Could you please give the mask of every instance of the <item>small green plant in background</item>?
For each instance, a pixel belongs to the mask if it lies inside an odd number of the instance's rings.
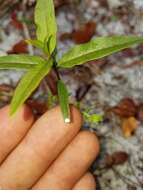
[[[83,64],[89,61],[98,59],[119,51],[129,47],[135,44],[143,43],[143,37],[131,35],[127,36],[98,37],[97,37],[89,42],[81,45],[77,45],[73,47],[67,52],[63,56],[60,60],[57,58],[58,53],[56,48],[57,44],[57,28],[53,0],[37,0],[35,11],[35,23],[37,27],[36,33],[37,39],[26,39],[26,42],[42,50],[43,54],[42,56],[32,56],[27,54],[17,55],[12,55],[4,56],[0,57],[0,69],[22,69],[27,71],[20,81],[14,93],[11,104],[10,111],[11,114],[14,114],[18,109],[29,97],[32,93],[38,86],[44,77],[47,76],[52,69],[55,69],[58,76],[57,88],[59,101],[65,122],[70,122],[70,114],[69,103],[68,99],[69,95],[66,87],[64,83],[60,78],[58,71],[60,69],[70,68],[79,65]],[[101,120],[101,116],[95,114],[91,115],[87,112],[83,113],[85,119],[89,122],[97,122]]]

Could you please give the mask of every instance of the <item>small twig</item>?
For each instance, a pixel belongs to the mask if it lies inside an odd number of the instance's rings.
[[[45,80],[50,90],[53,95],[57,95],[57,79],[58,81],[57,75],[53,69],[45,78]]]
[[[60,80],[60,76],[57,66],[58,64],[56,58],[57,49],[55,47],[55,51],[53,53],[51,57],[52,57],[53,61],[53,69],[56,75],[58,80]]]
[[[53,67],[54,72],[55,72],[58,79],[59,81],[60,79],[60,75],[57,68],[55,67]]]
[[[76,100],[79,101],[80,101],[86,96],[90,89],[92,85],[90,84],[86,84],[88,85],[84,84],[84,86],[81,86],[77,89],[76,94]]]
[[[132,173],[135,177],[138,183],[142,186],[143,185],[140,180],[139,180],[137,175],[132,165],[131,160],[130,158],[128,162],[129,163]]]
[[[28,28],[26,24],[27,23],[21,23],[23,24],[23,28],[24,34],[25,39],[30,39],[31,38],[30,35]],[[28,45],[28,51],[30,55],[34,55],[34,53],[33,46],[29,44]],[[22,2],[23,8],[23,14],[22,12],[23,16],[26,9],[26,4],[27,0],[23,0],[23,4]]]
[[[137,183],[133,181],[125,176],[124,176],[120,173],[113,167],[112,168],[113,172],[119,177],[121,178],[124,183],[128,185],[132,185],[140,187],[141,186]]]
[[[29,31],[26,24],[24,23],[23,22],[23,27],[24,35],[26,39],[30,39],[31,37],[30,36]],[[30,55],[34,55],[34,53],[33,46],[29,44],[28,45],[28,51]]]

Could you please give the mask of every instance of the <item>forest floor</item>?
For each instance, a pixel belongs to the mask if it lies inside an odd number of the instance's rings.
[[[143,45],[122,51],[106,58],[88,63],[83,66],[79,66],[67,71],[61,71],[62,78],[65,81],[72,96],[72,101],[80,100],[81,109],[89,108],[95,113],[104,114],[103,122],[97,125],[92,125],[84,124],[84,126],[97,134],[100,140],[101,148],[101,152],[97,160],[93,165],[91,169],[95,176],[98,183],[98,190],[143,190],[143,55]],[[56,12],[59,32],[58,33],[58,50],[60,56],[70,47],[75,44],[84,43],[97,36],[131,34],[143,35],[143,0],[55,0]],[[40,54],[37,50],[25,44],[22,39],[29,38],[33,38],[35,35],[33,21],[33,14],[34,0],[24,0],[17,3],[19,1],[12,1],[17,4],[9,8],[9,0],[0,1],[0,56],[12,53],[21,53]],[[21,76],[23,72],[9,71],[0,71],[0,102],[1,106],[9,102],[13,93],[13,89]],[[42,98],[40,93],[36,96]]]

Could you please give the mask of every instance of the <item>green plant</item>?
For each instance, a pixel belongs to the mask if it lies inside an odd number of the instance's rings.
[[[87,62],[88,61],[98,59],[119,51],[129,47],[135,44],[142,43],[143,41],[143,37],[130,35],[128,36],[123,36],[101,37],[97,37],[93,40],[85,44],[75,46],[65,53],[61,59],[57,59],[56,40],[57,27],[56,22],[54,8],[53,0],[37,0],[35,11],[35,23],[37,27],[36,33],[37,39],[27,39],[26,42],[42,50],[43,56],[17,55],[11,55],[0,57],[0,69],[23,69],[27,71],[20,81],[15,91],[14,95],[12,99],[10,113],[14,114],[17,110],[25,101],[27,99],[40,83],[43,78],[53,69],[56,71],[58,80],[57,84],[58,94],[59,100],[63,114],[65,122],[70,122],[70,115],[68,99],[68,92],[66,87],[63,81],[62,82],[58,73],[58,69],[67,68],[67,69]],[[84,117],[90,122],[96,122],[102,118],[95,115],[90,116],[88,113],[84,113]]]

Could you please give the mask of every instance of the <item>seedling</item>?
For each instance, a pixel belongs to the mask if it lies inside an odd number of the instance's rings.
[[[135,44],[143,43],[143,37],[139,36],[130,35],[126,36],[98,37],[87,43],[81,45],[77,45],[73,47],[67,52],[63,56],[61,59],[58,59],[58,53],[56,49],[57,43],[56,37],[57,33],[57,28],[53,0],[37,0],[35,11],[35,23],[37,27],[36,33],[37,39],[27,39],[26,42],[31,44],[36,47],[42,50],[44,56],[32,56],[27,54],[19,55],[11,55],[0,57],[0,69],[22,69],[27,71],[20,81],[15,91],[11,104],[10,109],[10,113],[14,114],[18,109],[27,99],[31,94],[38,86],[44,77],[47,76],[52,69],[55,69],[58,76],[58,80],[57,85],[59,101],[65,122],[68,123],[70,122],[70,112],[68,98],[68,92],[66,87],[64,83],[60,78],[58,71],[60,69],[70,68],[79,65],[83,64],[89,61],[99,59],[129,47]],[[96,122],[102,118],[92,114],[91,118],[88,113],[84,113],[85,118],[90,122]]]

